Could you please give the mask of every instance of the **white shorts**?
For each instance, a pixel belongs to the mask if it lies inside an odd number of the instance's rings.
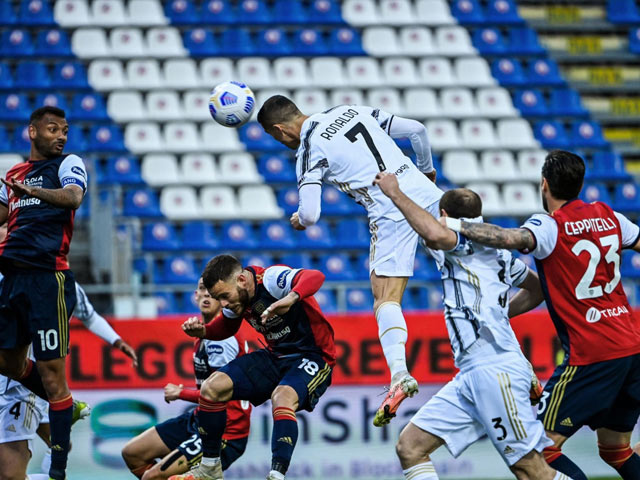
[[[452,456],[457,457],[469,446],[484,436],[488,436],[507,465],[511,466],[534,449],[540,452],[554,443],[546,436],[542,422],[538,421],[529,400],[529,394],[531,379],[529,364],[521,354],[512,352],[505,352],[486,359],[487,363],[460,372],[419,410],[412,419],[412,423],[421,429],[443,439]]]
[[[22,386],[10,388],[5,394],[0,396],[0,444],[27,440],[29,449],[33,452],[32,440],[37,436],[36,432],[40,423],[48,423],[48,402],[40,398]]]
[[[383,217],[370,222],[369,226],[371,235],[369,265],[370,276],[373,271],[379,276],[398,277],[413,277],[415,255],[419,237],[410,225],[406,219],[394,220]],[[439,201],[428,206],[425,210],[432,214],[435,218],[439,218]]]

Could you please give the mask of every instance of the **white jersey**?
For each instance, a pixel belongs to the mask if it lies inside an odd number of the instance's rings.
[[[382,171],[395,173],[402,191],[424,209],[439,200],[443,192],[422,173],[394,142],[389,133],[394,117],[389,113],[366,106],[336,106],[326,112],[311,115],[302,125],[300,145],[296,153],[296,170],[299,189],[311,184],[321,185],[323,181],[333,185],[353,198],[367,209],[370,222],[383,217],[402,221],[403,215],[377,186],[371,186],[375,176]]]
[[[480,338],[496,345],[501,350],[506,351],[521,352],[519,343],[510,325],[508,314],[509,294],[510,287],[520,285],[528,275],[529,269],[523,262],[513,257],[508,250],[492,248],[473,243],[462,235],[458,233],[458,243],[453,250],[446,252],[431,250],[440,271],[443,285],[444,314],[456,364],[459,368],[461,362],[467,360],[466,351]]]

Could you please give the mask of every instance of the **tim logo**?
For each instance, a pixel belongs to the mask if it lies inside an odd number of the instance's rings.
[[[284,288],[286,284],[286,279],[289,274],[292,270],[286,270],[284,271],[278,275],[276,283],[279,288]]]

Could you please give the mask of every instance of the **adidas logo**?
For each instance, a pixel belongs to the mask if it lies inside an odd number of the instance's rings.
[[[283,442],[288,444],[291,446],[293,446],[293,442],[291,437],[282,437],[277,440],[279,442]]]
[[[201,427],[198,427],[198,433],[199,433],[201,437],[202,436],[206,435],[207,432]]]
[[[50,447],[51,449],[52,450],[61,452],[64,451],[62,447],[61,446],[56,444],[57,445],[53,445]]]
[[[507,445],[502,452],[506,455],[508,455],[516,453],[514,449]]]
[[[571,417],[568,417],[566,418],[560,422],[560,425],[563,426],[569,427],[573,427],[573,424],[570,418]]]
[[[14,425],[12,424],[10,425],[6,428],[7,431],[15,433],[16,431],[16,429]]]

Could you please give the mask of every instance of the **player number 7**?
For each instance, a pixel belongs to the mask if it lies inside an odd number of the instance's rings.
[[[345,133],[345,137],[353,143],[357,142],[357,135],[360,134],[365,141],[367,146],[376,160],[378,167],[381,172],[386,170],[386,166],[378,150],[375,145],[371,136],[364,125],[359,121],[355,126]]]

